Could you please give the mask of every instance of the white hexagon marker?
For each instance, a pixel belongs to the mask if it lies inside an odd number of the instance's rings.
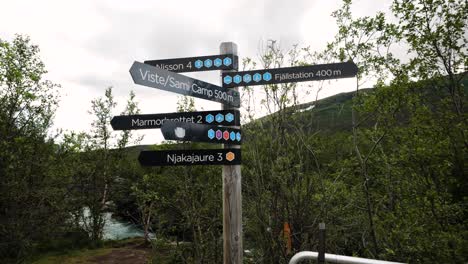
[[[175,131],[175,136],[181,139],[185,137],[185,129],[181,127],[177,127],[176,129],[175,127],[174,133]]]

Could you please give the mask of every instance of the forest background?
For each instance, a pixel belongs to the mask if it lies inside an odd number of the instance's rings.
[[[318,222],[327,223],[327,253],[415,263],[464,263],[468,261],[467,190],[466,172],[467,142],[466,86],[468,5],[466,1],[442,0],[394,1],[391,8],[392,20],[383,13],[355,18],[350,11],[351,1],[345,0],[342,7],[333,14],[339,28],[338,35],[321,51],[313,51],[306,47],[295,46],[285,51],[273,41],[266,46],[259,61],[243,58],[243,69],[272,68],[353,60],[359,67],[355,91],[300,105],[301,93],[295,83],[241,88],[244,142],[242,171],[244,243],[249,252],[245,260],[255,263],[286,263],[297,251],[318,249]],[[115,113],[116,105],[111,88],[91,102],[90,112],[94,118],[91,131],[54,133],[51,129],[62,86],[44,78],[46,69],[39,56],[39,49],[28,37],[18,35],[13,41],[0,40],[0,257],[10,263],[30,262],[36,255],[51,251],[102,246],[103,212],[111,211],[123,218],[137,222],[148,236],[150,230],[157,235],[152,247],[173,243],[170,260],[174,263],[219,263],[222,259],[222,231],[221,168],[216,166],[143,168],[136,159],[139,150],[213,147],[203,144],[167,142],[152,146],[138,146],[139,139],[129,131],[115,132],[109,127],[113,115],[139,113],[138,105],[132,92],[122,113]],[[180,98],[179,111],[195,111],[192,98]],[[291,227],[292,250],[288,250],[283,233],[284,222]],[[261,118],[254,117],[258,97],[269,114]],[[404,59],[393,48],[404,49]],[[309,84],[320,90],[323,82]]]

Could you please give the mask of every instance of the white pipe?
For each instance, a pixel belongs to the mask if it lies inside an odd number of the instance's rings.
[[[402,263],[385,261],[355,257],[351,257],[339,255],[325,253],[325,260],[329,262],[335,263],[346,264],[404,264]],[[298,264],[300,261],[308,259],[318,259],[318,253],[310,251],[303,251],[296,254],[290,259],[289,264]]]

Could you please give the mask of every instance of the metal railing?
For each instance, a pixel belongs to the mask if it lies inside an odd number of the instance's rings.
[[[404,264],[399,262],[393,262],[385,261],[370,259],[356,257],[352,257],[332,254],[325,253],[325,261],[333,263],[348,264]],[[303,260],[318,260],[318,252],[307,251],[303,251],[296,254],[290,259],[289,264],[297,264]]]

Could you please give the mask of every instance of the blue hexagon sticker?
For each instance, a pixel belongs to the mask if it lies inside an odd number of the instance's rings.
[[[239,75],[235,75],[233,79],[233,81],[237,84],[238,84],[242,81],[242,77]]]
[[[216,115],[216,120],[219,124],[220,123],[224,121],[224,115],[220,113]]]
[[[213,129],[209,129],[208,132],[208,138],[213,139],[215,138],[215,131]]]
[[[201,60],[197,60],[197,62],[196,60],[194,64],[195,66],[195,67],[199,69],[203,66],[203,62]]]
[[[232,59],[228,57],[226,57],[225,59],[224,57],[223,64],[226,66],[228,66],[232,64]]]
[[[253,79],[256,83],[257,82],[261,81],[262,77],[263,76],[259,73],[257,73],[253,75]]]
[[[212,65],[212,60],[210,59],[206,59],[204,62],[205,67],[210,68]]]
[[[234,119],[234,115],[231,113],[229,113],[225,115],[225,120],[228,122],[232,122]]]
[[[237,140],[236,139],[236,134],[233,130],[230,134],[230,137],[231,141]]]
[[[263,75],[263,79],[266,81],[270,81],[272,78],[272,77],[271,73],[267,72],[266,71]]]
[[[214,61],[214,65],[217,67],[220,67],[222,64],[222,60],[220,58],[216,58]]]
[[[249,74],[245,74],[243,77],[243,79],[245,83],[249,83],[252,79],[251,75]]]
[[[242,133],[238,132],[237,131],[236,136],[237,141],[239,141],[240,143],[241,139],[241,134]]]
[[[225,84],[229,84],[232,83],[232,77],[228,75],[224,77],[223,81]]]
[[[206,122],[208,123],[212,123],[214,120],[214,116],[212,114],[208,114],[205,118]]]

